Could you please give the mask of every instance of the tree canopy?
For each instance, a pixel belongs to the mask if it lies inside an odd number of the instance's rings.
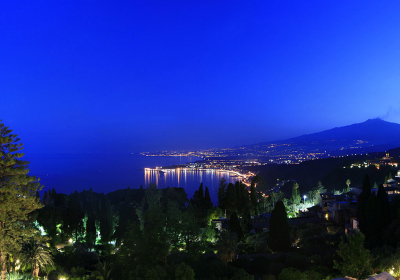
[[[2,264],[1,275],[1,279],[5,279],[6,275],[6,269],[5,260],[6,256],[21,250],[22,244],[34,236],[35,230],[28,225],[27,221],[30,214],[35,210],[41,208],[40,202],[36,196],[36,192],[41,189],[37,178],[27,175],[29,171],[28,166],[30,162],[21,160],[24,154],[19,152],[24,148],[16,134],[13,134],[11,129],[0,122],[0,260]]]

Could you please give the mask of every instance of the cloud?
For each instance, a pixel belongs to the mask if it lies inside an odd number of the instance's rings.
[[[397,102],[397,105],[396,103],[389,106],[386,112],[387,113],[385,113],[381,115],[377,117],[384,120],[395,120],[398,122],[400,122],[400,102]]]

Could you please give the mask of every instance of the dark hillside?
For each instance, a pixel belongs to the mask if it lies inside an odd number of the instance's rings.
[[[268,165],[247,168],[253,171],[259,171],[261,176],[267,181],[268,186],[272,187],[276,185],[278,178],[279,181],[294,180],[298,182],[302,192],[307,192],[317,185],[319,180],[329,190],[340,190],[346,187],[346,180],[350,179],[352,187],[361,185],[365,174],[369,174],[372,186],[375,181],[378,185],[383,183],[385,177],[391,173],[394,177],[397,173],[397,168],[389,166],[382,166],[378,170],[374,165],[367,168],[349,168],[352,163],[362,162],[368,159],[380,158],[384,156],[385,152],[366,155],[361,155],[313,160],[291,165]],[[400,152],[400,148],[389,150],[390,156],[393,156],[395,160],[399,160]],[[286,189],[290,189],[290,185],[286,185]]]

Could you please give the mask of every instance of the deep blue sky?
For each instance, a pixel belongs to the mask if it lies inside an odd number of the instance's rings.
[[[359,122],[378,117],[394,122],[400,122],[400,1],[386,1],[378,4],[370,1],[188,1],[3,1],[0,5],[0,118],[21,137],[27,153],[124,153],[159,150],[225,147],[281,139]]]

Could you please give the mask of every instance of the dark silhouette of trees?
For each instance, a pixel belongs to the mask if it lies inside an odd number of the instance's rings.
[[[365,233],[367,230],[367,222],[368,224],[367,217],[367,207],[368,201],[371,196],[371,187],[369,178],[368,174],[364,176],[364,180],[362,186],[362,191],[358,197],[357,206],[357,216],[359,224],[359,229],[360,227],[361,232]]]
[[[290,247],[290,230],[287,219],[287,215],[283,201],[277,202],[275,207],[271,214],[270,221],[270,225],[268,241],[268,247],[274,252],[284,252],[289,251]]]
[[[233,212],[230,217],[228,224],[228,229],[233,233],[235,233],[238,238],[241,239],[243,235],[242,229],[236,212]]]
[[[100,223],[100,232],[101,240],[103,244],[109,244],[107,243],[111,241],[111,238],[113,234],[113,215],[110,203],[108,200],[107,196],[103,195],[101,200],[100,215],[99,219]]]
[[[86,244],[87,244],[89,248],[93,248],[96,242],[97,231],[96,230],[96,211],[98,207],[96,207],[97,205],[96,201],[94,199],[92,188],[91,189],[90,187],[88,196],[89,196],[86,208],[86,215],[87,219],[86,224]]]
[[[210,195],[208,187],[206,185],[204,199],[205,200],[204,205],[205,203],[205,208],[208,209],[212,208],[213,206],[213,205]]]
[[[253,214],[258,215],[259,211],[258,206],[258,202],[256,188],[254,183],[252,183],[250,189],[250,195],[252,207],[252,210]]]
[[[226,200],[225,202],[226,196],[226,191],[227,187],[226,180],[223,178],[221,178],[219,184],[217,195],[218,201],[218,207],[225,211],[226,207]]]
[[[68,234],[72,235],[75,241],[82,241],[81,238],[83,236],[84,228],[83,219],[85,215],[84,209],[83,209],[79,193],[76,191],[68,197],[68,205],[67,212],[65,217],[64,226],[64,231]]]

